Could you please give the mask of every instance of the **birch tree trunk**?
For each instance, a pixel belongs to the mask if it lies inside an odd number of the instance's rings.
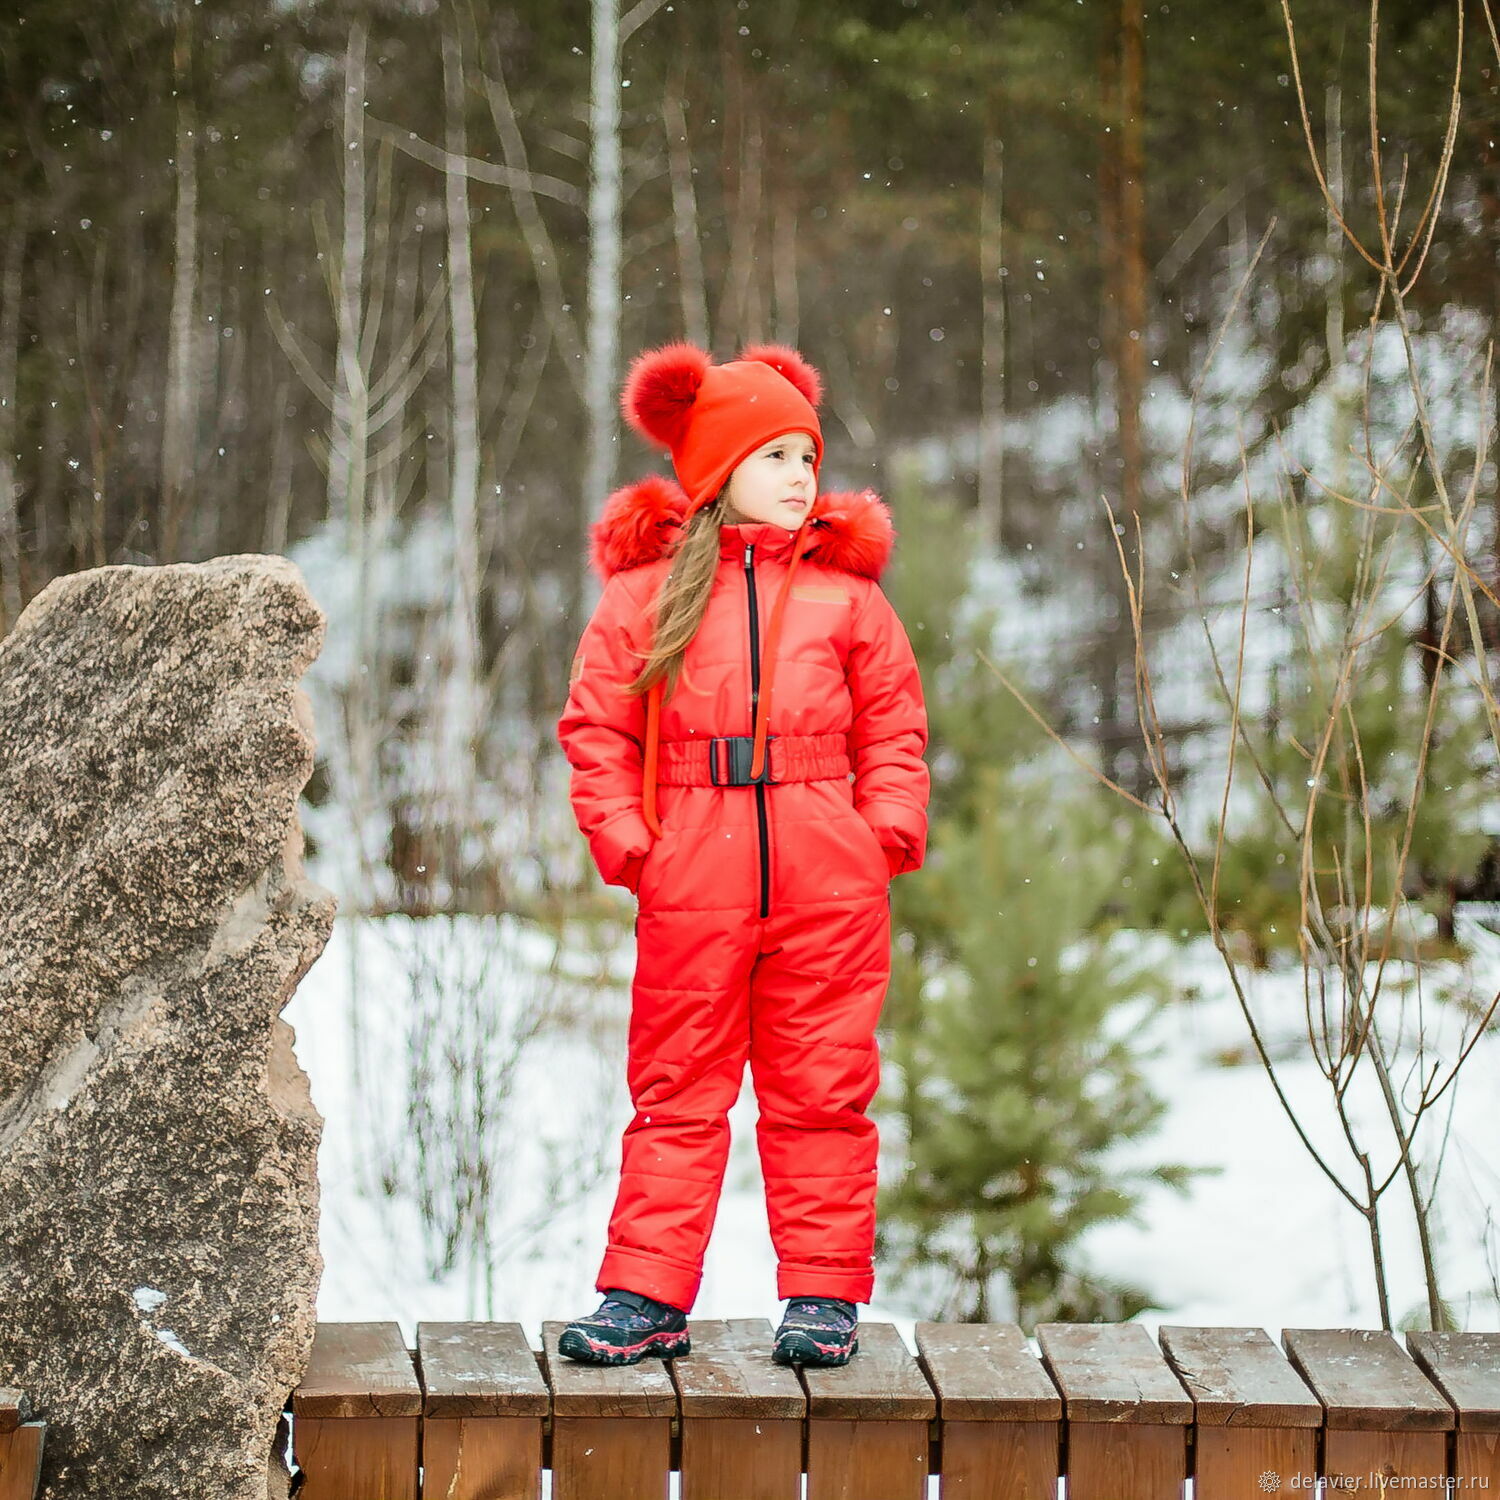
[[[1141,0],[1121,0],[1120,130],[1120,194],[1119,219],[1121,262],[1117,401],[1127,553],[1134,547],[1134,530],[1130,519],[1140,515],[1143,485],[1143,448],[1140,419],[1145,384],[1146,290],[1143,121],[1144,21]]]
[[[591,165],[588,213],[589,221],[587,375],[586,381],[588,434],[587,471],[575,531],[580,541],[574,574],[574,621],[581,620],[582,605],[592,591],[587,547],[582,544],[592,512],[606,497],[615,471],[617,428],[614,393],[619,361],[619,323],[621,311],[622,211],[620,116],[620,57],[618,0],[591,0],[592,28],[591,104]]]
[[[350,811],[359,867],[367,892],[375,855],[365,845],[374,795],[377,701],[375,679],[372,578],[374,544],[367,512],[370,387],[363,344],[363,304],[367,230],[364,108],[367,30],[358,20],[351,24],[346,47],[344,104],[341,137],[343,228],[337,287],[337,347],[328,474],[329,518],[341,524],[355,570],[355,671],[351,676],[345,715],[349,783],[342,800]],[[351,963],[359,947],[351,944]]]
[[[184,0],[178,0],[174,49],[174,75],[177,97],[174,167],[177,187],[174,234],[174,266],[161,458],[161,507],[159,529],[159,554],[166,563],[177,559],[179,525],[185,493],[191,478],[195,407],[193,328],[197,268],[198,204],[195,127],[191,80],[192,42],[192,7]]]
[[[18,199],[8,226],[0,266],[0,638],[15,624],[23,606],[19,512],[19,485],[15,462],[17,376],[20,305],[24,281],[24,251],[27,235],[27,213],[25,201]]]
[[[452,657],[444,770],[451,778],[453,823],[456,830],[474,806],[472,795],[480,723],[479,600],[480,594],[478,498],[479,480],[478,353],[467,176],[462,166],[467,155],[462,47],[451,30],[445,30],[442,38],[447,148],[445,172],[452,399],[450,510],[457,586],[451,603]]]
[[[723,13],[721,52],[724,60],[724,152],[725,203],[731,205],[728,265],[718,309],[718,331],[733,348],[759,336],[753,287],[762,195],[762,132],[753,92],[746,85],[730,10]]]
[[[783,181],[774,198],[772,253],[772,272],[774,292],[774,313],[773,324],[775,341],[795,346],[799,337],[800,305],[797,259],[798,201],[795,179]]]
[[[988,98],[983,146],[980,243],[981,256],[982,338],[978,480],[979,544],[987,554],[998,554],[1003,541],[1004,519],[1003,461],[1004,457],[1006,330],[1003,218],[1003,142],[999,135],[998,107],[992,90]]]
[[[687,137],[687,125],[681,95],[681,83],[670,85],[663,93],[662,110],[672,192],[674,231],[678,262],[678,281],[686,340],[707,350],[710,337],[706,281],[702,256],[696,194],[692,176],[692,153]]]
[[[1331,262],[1325,324],[1325,336],[1331,370],[1344,363],[1344,326],[1345,240],[1332,207],[1325,206],[1325,246]],[[1344,175],[1341,116],[1341,86],[1335,82],[1327,87],[1325,98],[1325,156],[1327,187],[1332,201],[1342,215],[1344,204]]]
[[[365,82],[366,27],[355,21],[350,28],[346,51],[342,147],[343,229],[337,296],[337,348],[328,475],[328,517],[343,523],[351,552],[360,551],[364,527],[368,450],[369,393],[360,344],[366,229],[363,98]]]

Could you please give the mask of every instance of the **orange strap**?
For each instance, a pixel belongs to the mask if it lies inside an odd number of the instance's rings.
[[[660,837],[662,832],[656,809],[657,770],[660,723],[660,708],[665,678],[659,678],[652,685],[648,692],[645,755],[643,775],[643,811],[645,820],[654,837]]]

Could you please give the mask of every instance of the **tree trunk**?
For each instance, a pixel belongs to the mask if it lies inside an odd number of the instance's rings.
[[[1338,368],[1344,361],[1344,237],[1331,208],[1325,208],[1325,242],[1331,265],[1326,310],[1325,333],[1330,369]],[[1341,117],[1341,87],[1336,83],[1328,86],[1325,98],[1325,170],[1330,196],[1342,215],[1344,194]]]
[[[1003,543],[1004,515],[1003,460],[1004,456],[1006,325],[1003,219],[1003,142],[999,133],[997,89],[987,92],[983,144],[980,231],[980,278],[982,302],[982,339],[978,476],[978,511],[980,528],[979,545],[986,555],[997,555]]]
[[[682,98],[682,77],[680,73],[663,94],[662,109],[672,190],[674,229],[678,262],[678,281],[685,338],[702,348],[708,349],[710,336],[706,281],[702,257],[696,193],[692,177],[692,153],[687,137],[687,126]]]
[[[777,174],[784,178],[775,193],[772,249],[774,297],[774,337],[777,342],[795,346],[799,335],[800,305],[797,259],[798,202],[796,179],[789,174]]]
[[[569,601],[570,616],[581,625],[583,601],[590,596],[593,582],[584,541],[591,516],[610,491],[616,469],[618,424],[615,402],[621,309],[622,211],[620,112],[620,64],[618,0],[592,0],[591,135],[589,210],[587,378],[588,455],[586,481],[578,497],[576,532],[579,544]]]
[[[191,480],[196,407],[193,351],[198,232],[195,123],[191,77],[192,45],[192,7],[183,0],[178,0],[173,60],[177,101],[174,169],[177,187],[175,218],[173,282],[161,459],[161,505],[158,554],[163,562],[177,561],[180,520],[186,489]]]
[[[328,475],[328,515],[343,524],[350,551],[358,555],[363,547],[368,451],[369,393],[361,348],[363,280],[366,243],[366,193],[363,148],[366,29],[360,22],[351,23],[346,50],[343,131],[343,231],[338,286],[336,366]]]
[[[1135,544],[1130,519],[1141,514],[1143,479],[1143,453],[1141,419],[1146,367],[1146,285],[1143,120],[1144,20],[1141,0],[1121,0],[1120,135],[1120,308],[1117,363],[1118,373],[1117,400],[1121,466],[1121,493],[1124,504],[1127,555]]]
[[[17,197],[6,235],[0,263],[0,639],[14,626],[24,604],[19,515],[19,483],[15,463],[17,373],[21,299],[24,282],[24,252],[27,236],[27,203]]]
[[[447,721],[450,755],[445,756],[443,769],[451,774],[456,824],[473,805],[470,793],[479,737],[479,684],[481,679],[479,609],[480,596],[478,498],[479,481],[478,346],[467,179],[462,164],[467,155],[463,56],[457,36],[445,29],[442,41],[444,73],[447,156],[445,172],[449,311],[453,413],[449,486],[457,589],[452,600],[452,712]]]

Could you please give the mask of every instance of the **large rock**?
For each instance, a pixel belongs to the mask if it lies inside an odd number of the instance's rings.
[[[106,567],[55,580],[34,599],[0,647],[0,1384],[22,1388],[47,1424],[42,1493],[50,1499],[286,1500],[289,1479],[276,1451],[278,1413],[307,1366],[320,1275],[316,1157],[322,1126],[280,1012],[331,933],[335,898],[303,877],[297,801],[313,765],[312,715],[298,681],[321,647],[325,620],[290,561],[243,555],[196,565]]]

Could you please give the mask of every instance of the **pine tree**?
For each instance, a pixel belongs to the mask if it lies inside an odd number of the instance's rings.
[[[1075,1244],[1093,1224],[1133,1217],[1139,1188],[1154,1181],[1182,1188],[1191,1170],[1173,1164],[1122,1173],[1108,1159],[1115,1147],[1149,1130],[1164,1107],[1146,1087],[1134,1032],[1167,996],[1155,972],[1110,941],[1137,825],[1116,818],[1101,792],[1058,794],[1059,781],[1077,782],[1076,767],[1060,775],[1042,752],[1047,743],[977,655],[991,635],[995,615],[956,600],[941,561],[972,554],[952,507],[924,497],[920,535],[908,528],[896,587],[924,670],[936,763],[927,867],[895,888],[896,954],[889,1009],[888,1078],[905,1139],[905,1169],[886,1175],[879,1246],[936,1315],[985,1320],[1008,1285],[1017,1321],[1123,1319],[1152,1304],[1150,1290],[1091,1276],[1076,1263]]]
[[[1423,587],[1437,548],[1393,496],[1406,494],[1414,506],[1430,499],[1422,469],[1388,464],[1374,508],[1331,497],[1365,490],[1347,452],[1361,443],[1358,385],[1349,380],[1331,382],[1330,459],[1317,485],[1299,485],[1280,508],[1278,533],[1260,540],[1287,581],[1283,629],[1269,675],[1267,712],[1248,732],[1263,778],[1241,747],[1218,895],[1222,924],[1242,931],[1255,958],[1295,944],[1303,927],[1300,873],[1307,843],[1318,906],[1335,941],[1368,930],[1379,947],[1384,912],[1420,897],[1451,931],[1452,889],[1474,873],[1491,841],[1482,825],[1491,794],[1483,756],[1490,746],[1483,703],[1462,666],[1439,660],[1437,599],[1447,597],[1448,560]],[[1461,614],[1449,632],[1447,652],[1456,656],[1468,639]],[[1432,691],[1432,739],[1420,757]],[[1210,857],[1220,823],[1211,820],[1205,852]]]

